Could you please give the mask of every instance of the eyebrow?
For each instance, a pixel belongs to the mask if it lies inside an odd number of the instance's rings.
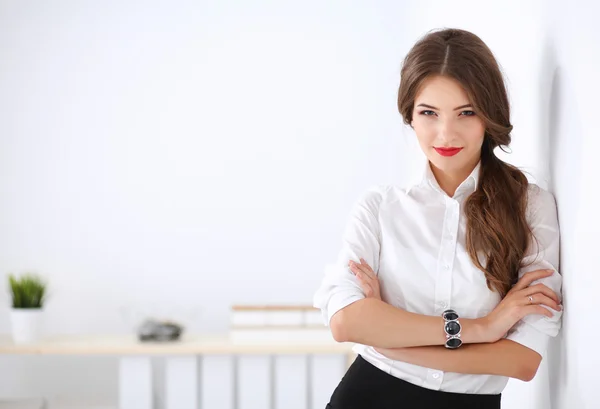
[[[421,106],[432,109],[439,110],[439,108],[426,104],[422,103],[416,106]],[[454,110],[458,110],[463,108],[472,107],[472,105],[471,104],[467,104],[465,105],[464,105],[454,108]]]

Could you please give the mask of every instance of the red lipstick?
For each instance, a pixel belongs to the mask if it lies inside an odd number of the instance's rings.
[[[455,155],[463,149],[464,148],[434,148],[440,155],[445,156],[453,156]]]

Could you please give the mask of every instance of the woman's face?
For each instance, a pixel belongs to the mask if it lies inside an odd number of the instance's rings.
[[[467,176],[478,163],[481,155],[481,148],[484,140],[485,126],[483,122],[473,110],[467,95],[460,83],[453,79],[438,75],[425,80],[416,96],[413,112],[413,119],[411,124],[415,131],[421,148],[431,163],[440,170],[446,174]],[[455,152],[445,152],[438,148],[461,148]]]

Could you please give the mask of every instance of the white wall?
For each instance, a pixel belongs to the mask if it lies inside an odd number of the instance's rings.
[[[596,110],[600,93],[600,80],[597,69],[600,65],[600,29],[598,25],[600,6],[597,2],[579,0],[566,5],[555,0],[549,8],[546,29],[547,66],[552,79],[547,107],[549,146],[549,168],[558,202],[562,237],[561,251],[565,299],[565,309],[562,332],[551,346],[549,353],[549,391],[552,404],[551,408],[579,408],[594,409],[600,407],[597,397],[599,381],[600,356],[595,340],[600,337],[600,328],[593,323],[595,318],[595,305],[600,287],[600,269],[596,260],[598,237],[600,230],[598,166],[598,153],[600,149],[600,124]]]
[[[0,2],[0,275],[34,269],[50,278],[53,292],[47,306],[46,329],[49,334],[131,331],[139,314],[152,313],[182,320],[192,332],[226,330],[229,305],[240,302],[310,302],[325,265],[337,251],[347,212],[358,194],[373,183],[402,183],[419,148],[401,122],[395,104],[400,62],[414,41],[432,27],[455,26],[475,31],[491,47],[507,74],[513,111],[513,153],[505,158],[531,172],[533,178],[557,195],[563,235],[563,272],[565,276],[565,329],[533,383],[510,382],[504,395],[505,408],[547,408],[549,381],[556,408],[566,408],[569,401],[591,409],[594,359],[590,359],[598,330],[585,319],[584,305],[594,299],[599,280],[586,255],[594,253],[590,245],[599,225],[594,209],[593,184],[594,147],[599,148],[596,103],[599,32],[588,2],[561,3],[505,1],[482,6],[480,2],[429,2],[426,10],[420,2],[283,2],[251,1],[103,3],[33,0],[24,2]],[[0,357],[0,395],[26,392],[64,394],[116,402],[115,361],[110,358]],[[7,280],[0,280],[0,332],[9,332]],[[597,64],[583,65],[589,53]]]
[[[226,330],[231,303],[310,303],[325,265],[337,251],[346,216],[354,199],[372,183],[390,182],[399,172],[399,120],[394,103],[400,52],[395,41],[400,36],[379,23],[386,9],[340,2],[201,2],[0,2],[0,192],[0,274],[33,269],[49,277],[52,289],[47,308],[46,327],[48,334],[125,332],[132,330],[136,318],[148,312],[183,321],[190,332]],[[0,396],[41,393],[116,402],[115,358],[0,357]],[[0,280],[0,332],[9,332],[7,280]]]

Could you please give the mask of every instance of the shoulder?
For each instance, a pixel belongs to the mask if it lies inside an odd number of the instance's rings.
[[[382,184],[374,184],[365,189],[362,193],[359,198],[360,201],[378,205],[385,200],[392,185]]]
[[[386,201],[388,196],[389,189],[393,186],[384,184],[374,184],[365,189],[360,195],[357,201],[356,205],[367,208],[375,214],[379,209],[382,203]]]

